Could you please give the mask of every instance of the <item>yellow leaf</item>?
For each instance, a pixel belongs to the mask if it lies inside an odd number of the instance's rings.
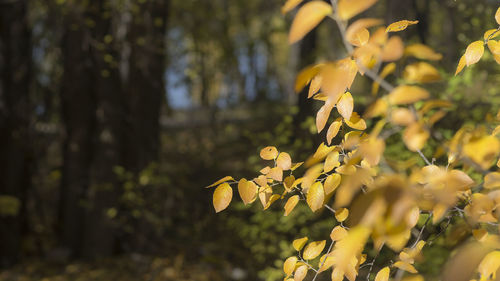
[[[291,176],[286,177],[283,182],[285,188],[287,192],[290,192],[293,187],[293,183],[295,182],[295,177],[293,175],[289,175]]]
[[[388,110],[388,104],[386,100],[381,98],[376,100],[373,104],[369,106],[364,115],[364,118],[373,118],[379,116],[384,116]]]
[[[294,277],[294,281],[301,281],[306,277],[308,269],[307,265],[300,265],[295,272]]]
[[[353,110],[353,99],[352,95],[349,92],[345,92],[341,97],[337,104],[337,109],[344,119],[349,120],[351,117]]]
[[[346,31],[346,38],[351,38],[356,33],[363,29],[366,29],[375,26],[383,24],[383,22],[381,19],[371,18],[363,18],[356,21],[349,26]]]
[[[267,186],[267,180],[266,176],[262,175],[260,175],[260,176],[254,179],[254,182],[258,184],[258,185],[262,187]]]
[[[243,178],[239,181],[238,186],[238,188],[239,194],[241,198],[245,205],[250,203],[254,201],[256,199],[257,191],[257,187],[255,183],[251,181],[247,181],[247,180]]]
[[[314,28],[322,21],[325,16],[332,13],[332,6],[322,1],[312,1],[305,4],[300,8],[295,17],[292,23],[289,35],[289,43],[292,44],[300,40],[309,32]]]
[[[462,71],[465,66],[466,66],[465,55],[461,56],[461,57],[457,66],[456,73],[455,71],[455,76]]]
[[[321,75],[317,75],[311,80],[308,93],[308,98],[310,98],[320,90],[322,81],[322,77]]]
[[[466,66],[469,66],[478,62],[482,56],[484,52],[484,42],[478,40],[468,45],[468,46],[464,55],[465,56],[465,60]]]
[[[494,251],[489,253],[482,259],[482,260],[478,267],[478,271],[481,275],[481,280],[488,280],[491,278],[495,279],[496,277],[495,278],[496,273],[500,266],[500,251]]]
[[[316,126],[318,133],[322,131],[325,126],[330,115],[332,108],[333,110],[333,106],[330,101],[329,103],[328,100],[318,111],[316,117]]]
[[[220,184],[224,182],[230,181],[234,180],[234,178],[230,176],[227,176],[217,181],[210,185],[205,187],[205,188],[209,188]]]
[[[352,128],[358,130],[365,130],[367,126],[365,120],[364,120],[360,117],[358,113],[354,112],[353,112],[349,120],[344,120],[347,125]]]
[[[495,19],[498,25],[499,24],[500,26],[500,7],[499,7],[496,12],[495,15]]]
[[[378,165],[378,164],[383,153],[385,149],[385,143],[383,139],[376,138],[374,137],[370,137],[365,141],[361,143],[359,151],[363,157],[366,162],[371,166],[373,166]]]
[[[330,174],[326,179],[324,183],[324,189],[325,195],[328,195],[335,191],[336,189],[339,185],[341,180],[341,176],[338,174]]]
[[[391,111],[391,114],[390,119],[391,123],[396,125],[407,126],[415,122],[415,116],[409,109],[405,108],[396,108]]]
[[[285,272],[286,276],[289,276],[294,272],[298,259],[296,256],[293,256],[286,259],[283,266],[284,274]]]
[[[500,173],[498,172],[491,172],[487,174],[484,179],[484,188],[491,189],[493,189],[500,188]]]
[[[337,10],[339,17],[343,20],[347,20],[366,10],[371,7],[371,6],[377,2],[377,0],[339,0],[337,5],[338,11]]]
[[[404,53],[404,44],[400,36],[392,36],[387,42],[382,51],[382,59],[384,62],[395,61],[399,60],[403,55]]]
[[[499,30],[495,29],[489,29],[491,30],[487,30],[484,34],[483,38],[484,40],[488,40],[493,39],[500,35],[500,34]]]
[[[388,267],[384,267],[378,272],[375,278],[375,281],[388,281],[390,272],[390,268]]]
[[[346,229],[340,226],[335,226],[332,230],[330,236],[330,237],[333,241],[337,241],[342,239],[346,237],[348,233]]]
[[[394,263],[394,266],[402,270],[406,271],[410,273],[415,273],[419,272],[410,264],[402,261],[396,261],[398,262]]]
[[[321,240],[323,241],[318,241],[310,242],[305,248],[303,254],[303,259],[306,260],[310,260],[315,258],[320,255],[324,248],[326,244],[326,240]]]
[[[308,238],[306,237],[302,237],[304,238],[295,239],[292,243],[293,248],[297,251],[300,251],[304,246],[308,240]]]
[[[417,223],[419,219],[420,215],[420,210],[418,206],[416,206],[409,210],[405,217],[405,220],[407,224],[407,226],[413,228]]]
[[[354,80],[358,70],[356,62],[348,58],[347,59],[341,60],[334,63],[330,63],[326,65],[322,68],[321,76],[323,77],[322,88],[323,93],[327,95],[334,103],[338,100],[345,91],[345,90],[351,86]]]
[[[346,34],[346,38],[348,42],[355,46],[360,46],[364,45],[368,42],[370,35],[369,31],[365,28],[362,28],[354,32],[347,35]]]
[[[264,148],[260,151],[260,157],[265,160],[271,160],[275,159],[278,155],[278,150],[273,146],[269,146]]]
[[[335,168],[340,166],[339,157],[339,152],[335,151],[334,151],[329,154],[328,155],[325,161],[323,171],[324,173],[328,173],[329,172]]]
[[[396,68],[396,64],[392,62],[392,63],[387,64],[382,70],[379,75],[382,80],[390,74],[394,72]],[[378,93],[379,88],[380,84],[375,81],[372,85],[372,94],[375,95]]]
[[[331,123],[328,129],[327,134],[326,136],[328,145],[330,145],[333,138],[337,135],[342,124],[342,121],[339,117],[338,119]]]
[[[265,166],[267,167],[261,169],[259,172],[264,175],[267,175],[271,169],[269,166]]]
[[[312,211],[314,212],[323,207],[324,201],[324,197],[325,195],[322,183],[320,182],[315,182],[309,189],[307,195],[307,202]]]
[[[306,67],[300,71],[296,78],[294,88],[297,93],[301,91],[315,76],[319,73],[323,66],[323,64],[316,64],[318,65],[313,65]]]
[[[420,100],[426,99],[430,96],[428,91],[424,89],[417,86],[412,86],[405,85],[396,87],[388,96],[388,99],[390,103],[397,105],[404,104],[411,104]]]
[[[270,178],[277,181],[282,181],[283,175],[283,170],[279,167],[275,167],[273,168],[272,168],[266,176],[268,177],[266,178]]]
[[[300,167],[304,162],[297,162],[299,163],[294,163],[291,168],[291,171],[293,171]]]
[[[284,207],[285,211],[284,216],[288,216],[288,215],[295,207],[299,201],[299,196],[297,195],[293,195],[295,196],[290,197],[287,201]]]
[[[221,183],[215,190],[213,196],[213,205],[217,213],[227,208],[230,203],[232,199],[233,192],[231,187],[226,183]]]
[[[347,236],[340,240],[335,243],[335,247],[331,254],[334,259],[334,264],[335,268],[342,272],[343,276],[344,272],[348,272],[351,268],[350,264],[352,259],[357,257],[360,254],[364,247],[367,239],[370,233],[370,229],[366,227],[357,225],[351,228],[348,232]]]
[[[495,137],[491,136],[484,136],[484,137],[473,139],[464,145],[463,151],[465,155],[473,161],[478,164],[484,169],[488,169],[492,165],[494,160],[496,160],[499,154],[500,150],[500,144],[499,140]]]
[[[412,21],[404,20],[400,20],[402,21],[399,21],[392,23],[387,27],[386,32],[396,32],[401,31],[407,28],[408,26],[417,24],[419,22],[418,20]]]
[[[320,267],[318,271],[318,272],[322,272],[328,269],[333,266],[334,262],[334,259],[330,256],[326,254],[325,254],[320,258],[319,265],[320,263]]]
[[[422,149],[426,142],[429,137],[429,133],[419,124],[417,123],[413,123],[413,124],[406,128],[403,134],[403,140],[406,146],[412,151],[416,151]]]
[[[273,196],[272,194],[264,207],[264,210],[268,209],[271,205],[273,203],[281,197],[281,196],[277,194],[273,194]]]
[[[434,50],[427,46],[423,44],[413,44],[406,47],[404,52],[406,55],[413,56],[419,59],[428,60],[438,60],[442,59],[442,55],[438,53],[437,54]]]
[[[331,277],[331,281],[343,281],[344,277],[344,272],[337,267],[336,266],[332,272]]]
[[[283,6],[281,10],[282,14],[285,14],[293,9],[303,1],[304,0],[287,0],[287,1]]]
[[[346,220],[349,214],[349,210],[345,208],[341,208],[335,211],[335,217],[338,222],[342,222]]]
[[[284,171],[288,170],[290,169],[292,164],[290,155],[289,154],[285,152],[281,152],[278,156],[276,161],[276,165],[282,169]]]
[[[404,79],[409,81],[411,83],[426,83],[440,81],[441,77],[438,71],[431,65],[425,62],[419,62],[406,66],[403,75]]]

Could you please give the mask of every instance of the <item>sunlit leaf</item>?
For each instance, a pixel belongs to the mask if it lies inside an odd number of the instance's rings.
[[[322,1],[312,1],[305,4],[300,8],[295,17],[293,21],[290,29],[289,38],[289,43],[292,44],[300,40],[309,32],[314,28],[323,20],[325,16],[332,13],[332,6]]]
[[[339,270],[342,272],[346,272],[350,270],[351,266],[350,264],[352,259],[357,257],[361,252],[365,245],[367,239],[370,233],[370,229],[366,227],[362,226],[355,226],[349,230],[347,236],[340,240],[335,243],[335,247],[331,254],[333,256],[335,269]]]
[[[346,119],[344,120],[347,125],[352,128],[358,130],[364,130],[367,128],[366,123],[359,115],[358,113],[354,112],[353,112],[349,120]]]
[[[308,92],[308,98],[310,98],[312,97],[320,90],[322,81],[322,77],[321,75],[317,75],[311,80]]]
[[[328,269],[333,266],[334,262],[334,258],[326,254],[324,254],[320,259],[319,263],[320,265],[319,272],[322,272]]]
[[[308,240],[308,238],[306,237],[302,237],[304,238],[295,239],[292,243],[293,248],[297,251],[300,251],[304,246]]]
[[[339,17],[343,20],[347,20],[366,10],[371,7],[371,6],[377,2],[377,0],[339,0],[337,5],[338,11],[337,10]]]
[[[483,38],[485,40],[490,40],[495,38],[499,36],[500,36],[500,31],[496,29],[489,29],[484,33]]]
[[[290,213],[295,207],[299,201],[299,195],[293,195],[295,196],[291,196],[287,201],[284,207],[285,211],[284,216],[288,216]]]
[[[335,211],[335,217],[338,222],[342,222],[346,220],[349,214],[349,210],[345,208],[341,208]]]
[[[478,62],[482,56],[484,52],[484,42],[478,40],[468,45],[464,55],[465,56],[465,60],[466,66],[469,66]]]
[[[348,233],[346,229],[340,226],[335,226],[332,230],[330,234],[330,238],[334,241],[337,241],[342,239],[346,237]]]
[[[229,205],[232,199],[233,192],[231,187],[226,183],[221,183],[215,190],[213,196],[213,205],[217,213],[227,208]]]
[[[283,171],[281,167],[273,167],[275,168],[271,168],[268,174],[266,175],[267,177],[277,181],[282,181],[283,177]]]
[[[300,265],[295,272],[294,277],[294,281],[302,281],[306,277],[308,269],[307,265]]]
[[[285,4],[283,5],[281,10],[282,14],[286,14],[288,12],[292,10],[304,0],[287,0]]]
[[[271,160],[275,159],[278,155],[278,150],[273,146],[269,146],[264,148],[260,151],[260,157],[265,160]]]
[[[337,267],[336,266],[332,272],[331,277],[331,281],[343,281],[344,277],[344,272],[339,268]]]
[[[403,134],[403,140],[406,146],[412,151],[416,151],[422,149],[426,142],[429,137],[429,135],[428,131],[423,128],[419,123],[415,123],[406,128]]]
[[[325,173],[327,173],[331,171],[335,168],[340,166],[339,157],[339,152],[336,151],[329,153],[325,161],[323,171]]]
[[[296,256],[293,256],[286,259],[283,266],[284,273],[288,276],[289,276],[294,272],[298,259]]]
[[[400,261],[396,261],[398,262],[394,263],[394,266],[402,270],[406,271],[410,273],[416,273],[418,272],[413,265],[410,264],[406,262]]]
[[[391,111],[391,113],[390,120],[392,124],[406,126],[411,124],[415,122],[415,116],[409,109],[405,108],[396,108]]]
[[[375,278],[375,281],[388,281],[390,272],[390,268],[388,267],[384,267],[378,272]]]
[[[496,12],[495,15],[495,19],[498,25],[499,24],[500,26],[500,7],[499,7]]]
[[[307,67],[306,67],[299,72],[296,78],[294,88],[297,93],[301,91],[321,70],[323,66],[323,64],[318,64],[314,65],[311,65]]]
[[[500,144],[499,140],[495,137],[491,136],[484,136],[484,137],[473,139],[464,145],[463,151],[466,156],[479,165],[484,169],[487,169],[493,165],[499,154],[500,150]]]
[[[428,91],[424,89],[417,86],[402,85],[397,87],[388,95],[388,99],[390,103],[397,105],[404,104],[410,104],[416,102],[420,100],[429,98],[430,95]]]
[[[264,210],[268,209],[271,205],[273,203],[278,200],[281,196],[278,194],[273,194],[273,196],[272,194],[264,207]]]
[[[404,44],[400,36],[391,36],[385,45],[382,51],[382,60],[386,62],[395,61],[399,60],[403,55],[404,53]]]
[[[241,198],[245,205],[250,203],[252,202],[256,199],[257,193],[257,189],[258,189],[255,183],[251,181],[247,181],[247,180],[243,178],[239,181],[238,186],[238,191]]]
[[[305,248],[303,252],[303,259],[308,260],[314,259],[315,258],[320,255],[324,248],[326,244],[326,240],[321,240],[323,241],[318,241],[310,242]]]
[[[479,272],[481,276],[481,280],[487,280],[493,276],[495,276],[498,269],[499,269],[500,265],[500,251],[494,251],[489,253],[482,259],[482,260],[478,267],[478,272]]]
[[[442,78],[436,68],[429,64],[425,62],[419,62],[406,66],[403,75],[404,79],[409,81],[411,83],[426,83],[439,81]]]
[[[330,145],[333,138],[337,135],[342,124],[342,120],[339,118],[330,124],[330,125],[328,129],[326,137],[328,145]]]
[[[333,110],[333,105],[329,102],[327,101],[318,111],[316,117],[316,126],[318,133],[322,131],[326,124],[330,115],[332,108]]]
[[[346,30],[346,38],[349,38],[354,36],[352,35],[356,33],[360,30],[369,28],[373,26],[375,26],[383,24],[383,20],[374,18],[364,18],[357,20],[353,23],[349,25],[349,26]]]
[[[360,46],[364,45],[368,42],[370,35],[369,31],[365,28],[361,28],[355,32],[349,33],[351,34],[346,35],[346,38],[348,42],[355,46]]]
[[[427,60],[431,60],[433,61],[442,59],[442,55],[438,53],[437,54],[434,50],[427,46],[423,44],[413,44],[406,47],[404,52],[406,55],[413,56],[419,59]]]
[[[204,188],[209,188],[215,186],[216,186],[224,182],[230,181],[234,181],[234,178],[230,176],[226,176],[210,185]]]
[[[408,26],[417,24],[419,22],[418,20],[412,21],[406,20],[402,20],[390,24],[386,29],[386,32],[396,32],[400,31],[405,30]]]
[[[341,176],[338,174],[330,174],[326,179],[324,183],[324,189],[325,195],[329,195],[331,193],[335,191],[335,190],[339,185],[341,181]]]
[[[500,172],[491,172],[487,174],[484,179],[484,185],[483,183],[484,188],[491,189],[500,188]]]
[[[337,104],[337,109],[344,119],[350,119],[353,111],[354,103],[352,95],[348,92],[345,92],[341,97]]]
[[[461,57],[457,66],[456,73],[455,71],[455,76],[462,71],[465,66],[466,66],[465,55],[461,56]]]
[[[276,160],[276,165],[282,169],[284,171],[288,170],[291,168],[292,162],[291,158],[289,154],[285,152],[280,152]]]
[[[317,211],[319,209],[323,206],[324,202],[325,195],[323,186],[321,182],[315,182],[309,189],[307,195],[307,203],[313,212]]]

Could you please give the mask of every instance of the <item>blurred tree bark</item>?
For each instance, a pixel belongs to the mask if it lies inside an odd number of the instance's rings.
[[[32,117],[30,102],[30,92],[32,65],[32,56],[31,33],[28,22],[28,1],[24,0],[0,2],[0,192],[3,208],[7,206],[9,210],[7,214],[5,209],[0,208],[4,213],[0,212],[0,267],[10,265],[16,262],[21,254],[21,240],[26,224],[26,194],[31,185],[32,165],[33,156],[31,144],[30,129],[30,122]]]

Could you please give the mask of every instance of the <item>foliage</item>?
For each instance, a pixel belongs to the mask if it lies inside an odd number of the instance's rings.
[[[309,66],[298,74],[295,85],[296,92],[309,85],[309,98],[323,102],[316,116],[316,128],[318,133],[326,128],[326,143],[321,143],[313,154],[303,161],[298,161],[288,153],[272,146],[262,148],[259,155],[267,164],[253,180],[224,177],[207,188],[215,188],[212,202],[217,213],[228,207],[233,198],[233,188],[237,190],[245,205],[260,201],[264,211],[282,201],[285,217],[290,216],[299,205],[307,205],[313,213],[330,212],[330,238],[326,232],[319,240],[299,236],[291,243],[296,252],[283,261],[284,280],[302,281],[308,276],[314,280],[319,276],[330,274],[332,280],[355,280],[359,277],[377,280],[419,280],[436,277],[437,272],[418,272],[429,252],[444,247],[455,248],[455,252],[438,263],[443,280],[496,280],[500,264],[499,212],[500,189],[500,141],[497,136],[500,131],[500,111],[495,117],[483,118],[481,123],[447,127],[442,126],[456,101],[442,97],[432,99],[432,88],[429,83],[446,79],[452,84],[455,78],[443,76],[430,62],[440,60],[442,56],[424,44],[411,44],[405,47],[402,37],[388,32],[399,32],[418,24],[418,20],[402,20],[384,27],[378,19],[361,18],[348,25],[349,20],[373,6],[377,0],[332,0],[329,4],[322,1],[310,1],[300,7],[292,23],[289,38],[290,44],[299,41],[326,17],[332,19],[338,27],[347,52],[346,57]],[[471,42],[458,62],[455,75],[478,62],[486,53],[485,44],[494,60],[500,64],[500,43],[495,40],[500,33],[500,7],[494,17],[499,27],[485,32],[482,40]],[[352,86],[358,74],[373,79],[373,101],[362,116],[354,110],[356,95]],[[404,67],[402,78],[395,87],[385,79],[394,72],[396,62]],[[302,2],[288,0],[281,12],[288,12]],[[406,153],[394,153],[393,147],[405,145]],[[411,57],[419,61],[407,64],[406,59]],[[419,157],[419,161],[408,161],[412,155]],[[378,95],[379,87],[386,93]]]

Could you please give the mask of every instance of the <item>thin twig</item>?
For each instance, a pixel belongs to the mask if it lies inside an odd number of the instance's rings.
[[[317,270],[312,280],[313,281],[315,281],[318,275],[319,274],[322,267],[326,261],[326,259],[327,259],[330,252],[333,246],[334,242],[334,241],[331,242],[324,259],[319,266],[318,271]]]

